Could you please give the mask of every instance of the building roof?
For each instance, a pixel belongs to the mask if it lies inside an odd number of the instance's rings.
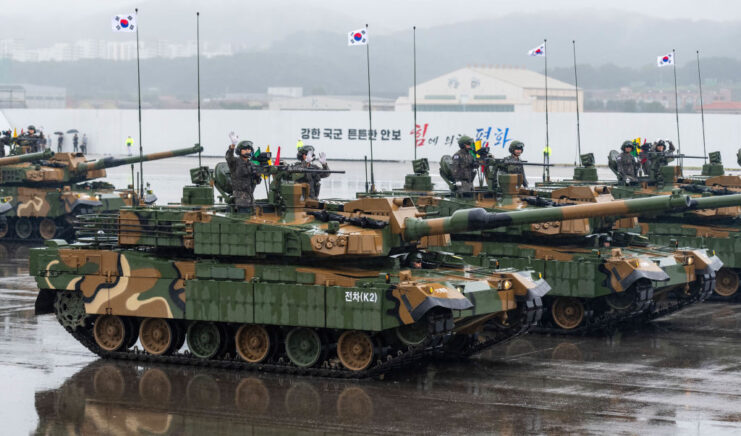
[[[520,67],[468,66],[467,68],[478,73],[507,82],[522,88],[543,88],[545,84],[545,79],[543,74]],[[548,78],[548,89],[574,89],[574,86],[565,82],[549,77]]]
[[[704,110],[721,110],[730,111],[732,110],[737,111],[741,111],[741,102],[731,101],[720,101],[702,105]]]

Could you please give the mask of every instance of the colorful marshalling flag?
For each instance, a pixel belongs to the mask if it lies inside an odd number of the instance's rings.
[[[657,63],[658,67],[668,66],[674,64],[674,60],[673,53],[669,53],[667,54],[662,56],[658,56],[657,59]]]
[[[349,36],[348,43],[349,46],[362,45],[368,45],[368,38],[367,29],[364,28],[359,30],[349,32]]]
[[[113,17],[112,24],[112,28],[114,32],[132,32],[136,30],[136,14],[120,14]]]
[[[545,54],[545,44],[542,44],[537,47],[533,49],[528,52],[529,56],[544,56]]]

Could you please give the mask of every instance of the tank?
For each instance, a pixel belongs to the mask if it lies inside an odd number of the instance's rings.
[[[478,208],[457,211],[449,217],[425,219],[409,198],[367,198],[349,201],[321,201],[308,199],[308,185],[292,181],[291,170],[271,166],[264,171],[271,176],[269,199],[257,203],[252,214],[233,213],[228,203],[211,206],[196,205],[124,207],[116,214],[102,214],[81,218],[78,243],[70,245],[56,239],[31,252],[29,269],[40,289],[36,306],[38,314],[55,313],[61,324],[90,351],[105,357],[285,372],[332,377],[375,377],[434,355],[467,356],[523,333],[537,321],[549,284],[526,271],[467,265],[458,257],[424,248],[444,245],[450,234],[573,217],[606,216],[640,209],[661,210],[687,206],[686,197],[667,197],[494,214]],[[130,348],[138,339],[145,352],[137,353]],[[186,341],[190,352],[179,352]]]
[[[717,272],[715,289],[711,297],[718,300],[741,301],[740,283],[741,263],[741,226],[738,220],[741,210],[738,205],[727,205],[712,209],[696,209],[675,213],[654,214],[642,218],[634,231],[642,234],[655,244],[675,244],[682,246],[703,247],[716,254],[724,263],[723,267]],[[726,173],[719,152],[711,152],[707,163],[703,163],[701,174],[693,176],[684,176],[680,167],[674,165],[664,166],[649,170],[649,174],[633,185],[627,185],[612,181],[602,181],[598,183],[609,185],[615,198],[636,198],[651,195],[662,194],[677,190],[694,198],[704,198],[741,193],[741,176]],[[575,179],[558,182],[558,186],[595,183],[580,177],[587,168],[583,165],[575,169]],[[593,178],[596,180],[596,169]]]
[[[544,299],[545,315],[541,320],[540,330],[563,333],[581,333],[592,330],[613,329],[619,325],[651,319],[668,314],[707,297],[715,285],[715,275],[723,263],[705,250],[684,246],[651,244],[635,231],[637,219],[635,215],[650,216],[657,213],[648,209],[608,217],[559,220],[529,225],[513,225],[495,230],[452,234],[452,246],[443,248],[463,257],[467,262],[476,264],[497,262],[500,266],[535,270],[547,280],[553,289]],[[406,189],[380,195],[398,195],[405,191],[413,196],[416,204],[425,211],[448,216],[461,209],[478,206],[494,211],[549,209],[566,204],[608,204],[613,199],[608,188],[580,186],[533,190],[520,189],[518,176],[503,174],[496,162],[489,167],[489,159],[484,160],[486,183],[471,193],[455,193],[455,183],[447,177],[443,158],[441,174],[453,191],[412,192]],[[702,207],[720,207],[716,205],[693,203],[683,210],[696,211]],[[728,199],[731,204],[739,204],[739,197]]]
[[[107,168],[195,153],[201,150],[200,146],[193,147],[126,158],[108,157],[89,162],[82,153],[53,153],[47,150],[41,153],[21,154],[0,159],[0,240],[15,240],[28,241],[61,238],[68,240],[73,239],[72,223],[76,216],[97,211],[113,211],[125,205],[141,203],[153,203],[157,198],[149,191],[141,198],[137,190],[131,189],[116,191],[113,185],[97,180],[105,177]]]

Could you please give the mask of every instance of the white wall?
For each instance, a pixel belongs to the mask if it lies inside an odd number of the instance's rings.
[[[275,155],[277,144],[282,146],[282,157],[294,157],[296,142],[305,128],[334,129],[342,129],[342,139],[303,140],[334,158],[362,160],[364,155],[369,155],[368,140],[347,140],[348,129],[368,129],[368,114],[361,111],[341,112],[220,110],[202,111],[202,137],[206,155],[221,156],[228,145],[227,133],[234,129],[242,139],[250,139],[263,148],[269,143]],[[128,134],[134,138],[138,149],[137,110],[33,109],[7,109],[2,112],[12,127],[23,128],[29,124],[43,127],[47,133],[75,128],[88,134],[90,154],[124,154],[124,140]],[[437,162],[442,155],[454,153],[458,145],[445,146],[445,137],[461,134],[475,135],[477,128],[509,129],[508,139],[517,139],[526,143],[525,158],[535,162],[542,161],[542,148],[545,142],[544,113],[418,113],[418,124],[429,124],[425,138],[439,137],[437,145],[426,144],[418,149],[418,157],[427,157]],[[605,163],[608,150],[617,148],[626,138],[645,137],[653,140],[659,137],[672,139],[676,144],[675,114],[587,113],[581,116],[582,152],[594,152],[598,163]],[[145,153],[190,146],[197,142],[196,110],[144,110],[143,115],[143,141]],[[413,157],[412,112],[373,112],[373,125],[379,136],[374,143],[374,155],[376,159],[407,160]],[[716,115],[706,115],[706,134],[709,151],[721,150],[726,166],[737,167],[735,153],[741,144],[741,115]],[[550,118],[550,139],[553,163],[574,163],[576,135],[575,115],[571,113],[551,113]],[[687,154],[702,154],[702,140],[699,114],[680,114],[682,151]],[[396,130],[401,132],[400,140],[381,141],[380,130]],[[494,147],[497,157],[505,154],[501,147]],[[71,138],[68,134],[66,146],[71,148]]]

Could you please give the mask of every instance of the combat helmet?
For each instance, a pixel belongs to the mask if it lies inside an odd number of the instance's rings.
[[[473,145],[473,140],[470,136],[464,135],[458,139],[458,142],[459,148],[464,149],[466,145]]]
[[[520,141],[516,140],[513,140],[509,146],[509,150],[510,154],[513,154],[515,150],[524,150],[524,143]]]
[[[29,125],[27,129],[27,131],[34,131],[35,133],[36,129],[34,125]]]
[[[310,152],[314,153],[314,147],[310,145],[305,145],[300,147],[299,146],[297,153],[297,158],[300,162],[301,161],[303,160],[302,155],[306,155]]]
[[[240,141],[236,147],[236,150],[237,154],[241,154],[242,149],[248,149],[254,152],[254,149],[252,141],[246,140],[242,141]]]
[[[627,140],[622,143],[621,148],[620,146],[621,151],[625,152],[626,147],[628,147],[635,148],[635,144],[631,141],[630,141]]]

